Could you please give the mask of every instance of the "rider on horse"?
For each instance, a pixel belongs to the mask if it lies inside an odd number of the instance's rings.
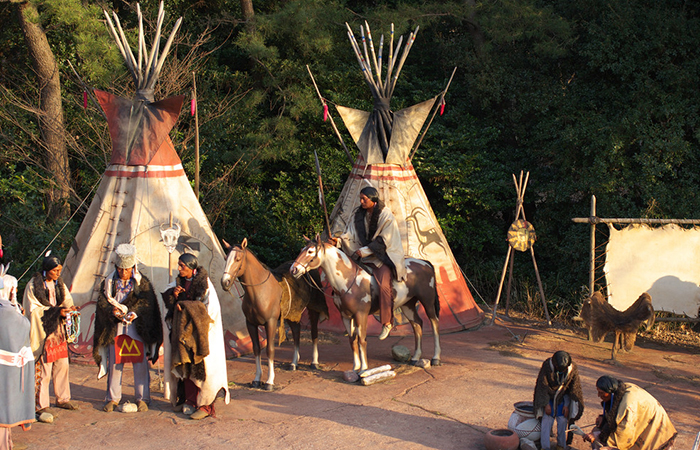
[[[369,186],[362,189],[360,193],[360,207],[353,212],[353,220],[349,222],[344,233],[335,239],[336,245],[340,245],[343,251],[350,256],[360,260],[370,268],[380,288],[380,320],[383,326],[379,339],[383,340],[388,336],[392,328],[394,293],[392,287],[392,277],[399,281],[406,281],[406,270],[404,260],[404,251],[397,222],[391,211],[380,199],[376,188]]]

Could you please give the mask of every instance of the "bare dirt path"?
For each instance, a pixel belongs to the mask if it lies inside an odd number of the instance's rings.
[[[13,431],[15,442],[28,444],[30,449],[217,449],[222,448],[331,449],[384,448],[419,449],[481,449],[484,435],[489,429],[505,427],[516,401],[531,400],[536,376],[543,360],[559,349],[568,351],[579,366],[587,405],[580,426],[592,424],[600,409],[594,384],[599,375],[611,374],[644,387],[664,405],[678,431],[676,449],[690,449],[700,428],[700,353],[698,347],[659,344],[641,339],[631,354],[619,354],[620,365],[610,365],[603,361],[610,356],[610,343],[595,344],[587,341],[582,331],[559,328],[546,329],[526,324],[503,323],[509,326],[485,326],[477,330],[442,336],[443,366],[425,369],[398,365],[399,376],[390,381],[370,386],[348,384],[342,380],[342,372],[351,368],[351,354],[345,337],[331,337],[320,348],[323,370],[309,370],[310,346],[302,347],[302,368],[294,373],[283,369],[291,357],[291,344],[287,341],[277,351],[276,389],[272,393],[246,387],[253,377],[255,368],[253,357],[246,357],[228,361],[232,402],[217,409],[218,418],[193,421],[173,411],[160,392],[154,392],[151,409],[145,413],[101,412],[107,378],[97,381],[95,365],[71,365],[72,398],[82,407],[79,411],[61,411],[54,424],[35,424],[29,432]],[[391,358],[391,345],[401,344],[413,349],[413,337],[391,337],[384,341],[369,337],[370,367],[395,363]],[[131,371],[125,370],[124,400],[132,400]],[[432,356],[432,336],[424,341],[424,358]],[[573,449],[590,448],[576,436]]]

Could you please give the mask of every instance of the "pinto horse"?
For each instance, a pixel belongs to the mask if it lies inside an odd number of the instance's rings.
[[[221,280],[222,286],[227,292],[237,277],[245,291],[242,301],[242,307],[246,320],[247,329],[251,338],[256,362],[256,373],[252,386],[257,388],[262,387],[266,390],[272,390],[274,383],[274,340],[278,327],[278,320],[282,319],[287,323],[292,331],[294,343],[294,352],[291,370],[297,369],[299,359],[300,321],[304,309],[308,307],[313,347],[311,368],[318,369],[318,324],[320,314],[329,317],[324,295],[319,289],[313,288],[310,284],[321,285],[318,273],[309,275],[316,278],[312,281],[296,279],[288,273],[290,262],[285,263],[273,272],[263,265],[247,247],[247,238],[241,244],[233,247],[224,241],[224,246],[228,252],[224,273]],[[267,338],[268,378],[266,383],[261,384],[262,371],[260,343],[258,333],[258,326],[265,326]]]
[[[354,360],[353,370],[362,372],[368,368],[366,344],[367,320],[369,315],[379,311],[379,289],[375,279],[343,252],[328,242],[322,242],[317,234],[315,241],[307,239],[307,245],[303,248],[290,268],[291,274],[298,278],[309,271],[321,267],[326,278],[335,291],[334,302],[342,316],[349,338]],[[440,358],[441,350],[439,340],[439,299],[437,293],[435,272],[431,263],[421,259],[406,258],[407,278],[405,282],[393,281],[392,286],[396,294],[393,307],[400,308],[409,321],[413,329],[415,340],[415,351],[411,360],[414,365],[422,356],[422,321],[417,312],[417,302],[420,301],[431,323],[434,337],[434,353],[431,363],[435,366],[441,365]]]

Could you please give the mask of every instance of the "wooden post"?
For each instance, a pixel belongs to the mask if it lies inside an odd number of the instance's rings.
[[[596,199],[595,195],[591,195],[591,210],[590,214],[591,220],[590,243],[590,263],[589,286],[589,295],[593,295],[595,286],[595,254],[596,236],[595,238],[596,230],[596,224],[595,220],[596,214]]]
[[[513,249],[509,244],[506,260],[503,269],[496,298],[494,303],[492,315],[492,319],[490,325],[493,325],[495,322],[497,306],[500,298],[505,277],[511,255]]]
[[[193,97],[194,105],[195,127],[195,188],[194,190],[197,200],[199,200],[200,168],[200,160],[199,137],[198,114],[197,92],[196,85],[195,72],[192,72],[193,80]]]

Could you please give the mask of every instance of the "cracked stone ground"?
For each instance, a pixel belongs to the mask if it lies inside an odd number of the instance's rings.
[[[173,411],[158,390],[158,367],[152,367],[153,400],[149,411],[144,413],[101,412],[107,379],[97,380],[97,369],[93,364],[71,364],[72,398],[81,406],[79,411],[61,411],[53,424],[35,424],[30,431],[12,430],[15,442],[28,444],[30,449],[197,449],[240,448],[331,449],[385,448],[418,449],[482,449],[484,433],[490,429],[505,427],[515,402],[531,400],[535,378],[543,360],[559,349],[568,350],[580,369],[587,404],[583,418],[577,423],[583,427],[592,424],[600,409],[594,384],[599,375],[611,374],[644,387],[663,404],[679,432],[676,449],[691,448],[700,427],[700,347],[689,345],[671,345],[641,338],[631,353],[619,353],[617,365],[608,364],[611,342],[593,343],[586,340],[583,331],[557,327],[547,328],[525,324],[498,322],[502,324],[441,336],[443,366],[424,369],[398,364],[391,359],[391,346],[399,344],[413,349],[413,336],[392,336],[384,341],[368,338],[370,368],[392,363],[397,372],[396,379],[368,386],[343,382],[342,373],[353,365],[347,338],[326,338],[320,347],[321,370],[315,372],[307,367],[312,353],[309,344],[302,346],[302,367],[294,373],[284,369],[293,354],[289,340],[277,349],[275,391],[267,392],[247,387],[255,373],[254,357],[246,357],[227,361],[232,403],[218,406],[217,417],[195,422]],[[133,400],[131,370],[124,371],[124,401]],[[423,357],[432,357],[432,336],[426,336]],[[573,449],[590,448],[576,436]]]

